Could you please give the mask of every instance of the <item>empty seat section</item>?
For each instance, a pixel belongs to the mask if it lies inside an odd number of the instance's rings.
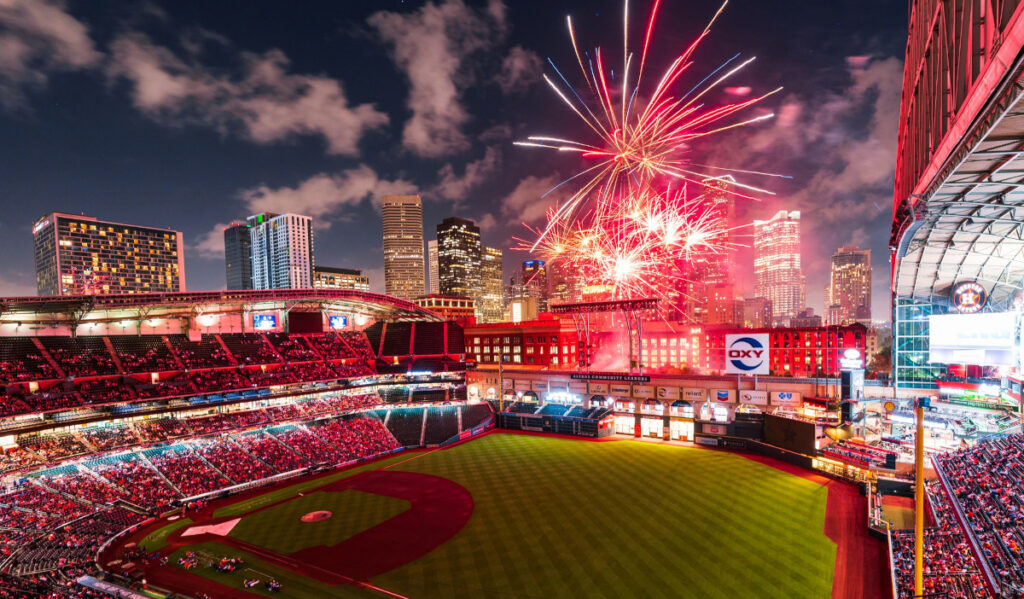
[[[427,420],[424,438],[424,443],[427,445],[439,444],[446,441],[459,434],[458,423],[458,411],[457,406],[442,406],[427,409]]]

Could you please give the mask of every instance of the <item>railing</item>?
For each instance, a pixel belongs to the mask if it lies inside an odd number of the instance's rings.
[[[941,465],[932,458],[931,462],[956,516],[958,522],[971,546],[972,551],[984,574],[986,581],[996,597],[1001,596],[1001,585],[985,555],[981,549],[981,545],[976,536],[973,528],[963,512],[960,504],[953,493]]]

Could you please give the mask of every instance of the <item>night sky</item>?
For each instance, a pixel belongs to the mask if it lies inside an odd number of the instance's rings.
[[[533,133],[586,138],[585,127],[540,80],[548,56],[567,72],[574,65],[564,17],[572,14],[580,47],[602,46],[614,57],[621,57],[623,4],[617,0],[473,1],[169,2],[2,0],[0,14],[0,295],[34,295],[31,222],[49,211],[85,213],[102,219],[182,230],[185,236],[187,285],[192,291],[225,287],[221,227],[260,210],[297,212],[318,218],[316,263],[364,269],[376,290],[383,290],[381,226],[375,198],[390,192],[423,194],[426,238],[441,219],[456,214],[482,223],[484,242],[508,250],[513,236],[528,234],[521,221],[538,222],[549,201],[539,196],[581,166],[579,157],[511,145]],[[696,144],[692,152],[715,165],[788,174],[792,179],[749,180],[777,193],[757,202],[739,201],[740,221],[768,217],[783,208],[803,210],[808,305],[820,314],[829,255],[841,244],[858,244],[874,251],[874,318],[888,318],[888,238],[907,9],[905,2],[877,0],[763,2],[732,0],[695,57],[694,74],[707,74],[738,51],[758,59],[727,84],[757,93],[785,87],[763,105],[776,119]],[[647,64],[655,75],[703,29],[719,2],[664,0]],[[631,1],[632,37],[640,37],[651,2]],[[752,256],[749,250],[740,253],[741,285],[752,292]],[[528,256],[506,250],[506,273]],[[714,104],[736,99],[723,89],[708,96]]]

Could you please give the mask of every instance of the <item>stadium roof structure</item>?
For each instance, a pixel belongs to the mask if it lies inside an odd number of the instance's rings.
[[[957,39],[974,39],[966,34],[957,37],[944,34],[944,26],[926,27],[930,13],[918,5],[920,26],[913,29],[908,45],[908,63],[919,63],[921,68],[907,68],[904,81],[894,215],[890,245],[893,255],[892,290],[900,297],[935,303],[947,303],[953,287],[962,281],[975,281],[986,289],[989,303],[1004,307],[1014,300],[1024,283],[1024,85],[1024,11],[1018,10],[998,26],[1003,32],[1000,43],[980,68],[970,69],[967,61],[933,63],[966,51],[952,43]]]
[[[308,309],[325,309],[366,316],[378,320],[401,321],[442,321],[437,315],[408,301],[382,294],[344,289],[281,289],[275,290],[241,290],[143,294],[27,297],[0,298],[0,321],[22,321],[27,322],[137,320],[149,318],[245,311]]]

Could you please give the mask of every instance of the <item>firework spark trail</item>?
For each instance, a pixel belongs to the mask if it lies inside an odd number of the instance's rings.
[[[692,69],[694,55],[725,8],[724,2],[698,36],[675,58],[649,91],[644,79],[661,0],[653,0],[637,65],[629,47],[629,1],[624,0],[622,71],[617,81],[600,46],[591,54],[581,54],[571,16],[565,19],[573,53],[586,87],[577,89],[549,57],[556,79],[544,75],[545,82],[594,135],[590,140],[537,134],[515,144],[573,153],[595,162],[555,186],[551,191],[572,184],[568,199],[548,210],[545,226],[530,229],[534,239],[517,239],[520,249],[538,254],[552,265],[562,265],[578,275],[584,285],[606,289],[615,298],[663,296],[679,288],[678,283],[693,271],[694,263],[730,252],[732,239],[720,200],[709,200],[710,192],[727,193],[739,198],[757,199],[757,194],[772,193],[749,183],[736,181],[730,174],[780,176],[694,162],[686,157],[693,141],[772,118],[773,113],[740,119],[732,118],[778,92],[781,88],[745,100],[712,107],[704,104],[710,93],[753,62],[753,56],[733,65],[739,54],[722,63],[682,95],[674,95],[673,89]],[[621,98],[617,107],[611,86],[621,85]],[[688,195],[687,186],[700,192]]]

